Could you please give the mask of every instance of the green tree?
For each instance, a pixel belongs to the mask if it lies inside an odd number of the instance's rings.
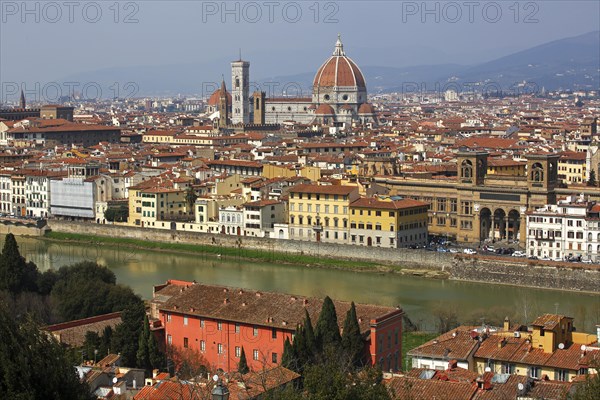
[[[85,336],[84,342],[81,350],[83,355],[85,359],[92,360],[96,362],[100,359],[98,356],[103,357],[100,354],[101,337],[99,336],[97,332],[88,331]],[[96,355],[95,350],[97,353]]]
[[[600,397],[600,374],[597,373],[592,375],[588,374],[585,381],[577,386],[575,393],[568,397],[569,400],[598,400]],[[597,371],[600,370],[600,358],[598,361],[594,363],[594,367]]]
[[[315,332],[316,343],[320,349],[325,349],[329,347],[334,347],[339,345],[341,341],[341,338],[338,324],[336,311],[333,302],[328,295],[324,300],[320,314],[316,325]]]
[[[136,358],[137,362],[136,364],[138,368],[142,368],[150,371],[151,367],[150,358],[148,344],[149,346],[149,338],[151,334],[149,327],[149,323],[147,315],[145,315],[143,323],[144,325],[139,335],[138,342],[138,349],[136,354]]]
[[[143,327],[143,323],[145,314],[145,310],[143,302],[138,298],[139,301],[131,304],[121,312],[122,323],[117,326],[112,337],[111,348],[111,352],[120,353],[123,359],[123,365],[136,365],[137,358],[138,340]]]
[[[194,204],[198,197],[195,192],[193,188],[191,186],[187,188],[185,195],[186,202],[188,207],[188,213],[193,213]]]
[[[240,359],[238,365],[238,372],[242,374],[247,374],[250,370],[248,366],[246,357],[244,347],[241,348],[241,352]]]
[[[307,360],[311,360],[316,354],[318,350],[317,345],[315,334],[310,316],[307,309],[305,309],[304,330],[305,344],[307,351]]]
[[[38,274],[37,267],[32,263],[27,263],[24,257],[20,254],[17,242],[13,234],[11,233],[6,235],[4,245],[0,259],[0,290],[7,290],[11,293],[15,294],[24,291],[37,291],[37,284]]]
[[[108,207],[104,214],[107,221],[114,222],[122,222],[127,221],[129,214],[129,210],[127,206],[122,205],[117,208],[113,207]]]
[[[324,362],[319,363],[308,366],[304,374],[304,390],[307,398],[311,399],[336,400],[344,400],[348,399],[357,400],[389,400],[390,398],[385,386],[381,384],[382,376],[381,371],[372,367],[367,367],[359,371],[354,371],[350,365],[334,357],[327,357]]]
[[[289,339],[287,337],[284,343],[284,347],[281,361],[281,365],[286,368],[296,371],[297,369],[297,357],[295,353],[294,348]]]
[[[58,270],[56,280],[51,290],[51,298],[63,320],[79,319],[123,310],[127,306],[141,301],[139,297],[128,287],[116,284],[116,278],[113,272],[108,269],[93,262],[83,262],[69,266],[62,267]]]
[[[590,172],[588,181],[587,182],[587,186],[595,187],[597,184],[596,172],[592,169]]]
[[[362,366],[363,362],[364,348],[364,342],[361,334],[356,312],[355,304],[352,302],[351,307],[348,311],[344,322],[343,333],[341,340],[342,348],[349,358],[353,366],[358,367]]]
[[[30,320],[19,325],[4,304],[0,304],[0,369],[0,396],[4,399],[21,400],[38,399],[61,400],[90,400],[94,397],[89,393],[89,387],[80,381],[64,349],[52,338]]]
[[[148,348],[149,358],[150,364],[153,369],[160,369],[164,367],[164,362],[165,358],[164,354],[160,350],[155,336],[151,331],[148,340]]]

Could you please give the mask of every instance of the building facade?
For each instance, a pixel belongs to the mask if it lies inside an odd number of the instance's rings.
[[[509,241],[518,243],[524,247],[526,242],[526,212],[556,202],[558,181],[558,154],[527,154],[526,174],[521,176],[495,174],[487,175],[488,153],[482,152],[460,152],[456,154],[457,162],[457,177],[453,179],[441,179],[401,177],[374,177],[372,181],[389,189],[391,195],[397,195],[423,201],[429,204],[428,233],[451,237],[462,243],[480,244],[486,241]]]
[[[220,368],[227,372],[236,370],[243,348],[250,369],[256,371],[280,365],[286,338],[292,341],[296,328],[304,322],[305,312],[309,313],[312,321],[317,321],[323,300],[279,293],[265,292],[179,281],[168,281],[165,285],[154,286],[154,295],[151,305],[151,316],[157,320],[164,331],[166,345],[174,347],[181,351],[188,349],[199,352],[206,364],[214,370]],[[402,324],[403,310],[399,308],[357,304],[356,310],[361,332],[365,340],[365,358],[372,364],[378,364],[384,370],[399,370],[402,350]],[[339,326],[343,326],[344,317],[352,304],[334,300]]]
[[[392,198],[383,199],[373,198],[361,198],[350,204],[350,218],[349,243],[355,245],[394,248],[417,246],[422,247],[428,243],[427,222],[428,204],[423,202],[410,199]]]
[[[349,217],[350,204],[359,198],[358,186],[300,184],[289,189],[289,239],[332,243],[347,243],[348,239]]]

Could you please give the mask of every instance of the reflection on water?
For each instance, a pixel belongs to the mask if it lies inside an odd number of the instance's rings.
[[[269,291],[278,291],[300,295],[322,297],[328,295],[336,299],[393,306],[400,304],[413,321],[421,324],[423,329],[434,329],[434,310],[444,307],[455,311],[460,317],[478,321],[474,314],[483,315],[495,312],[516,312],[522,318],[529,322],[538,315],[545,312],[566,314],[576,318],[576,326],[595,333],[594,325],[600,323],[600,296],[568,292],[428,279],[418,277],[376,273],[358,273],[334,270],[316,269],[273,263],[255,263],[233,258],[223,259],[206,255],[191,255],[139,250],[112,245],[96,244],[68,244],[28,238],[17,238],[22,253],[27,259],[36,263],[41,271],[85,260],[96,261],[114,270],[119,282],[130,286],[145,299],[152,296],[152,286],[173,279],[195,280],[200,282]]]

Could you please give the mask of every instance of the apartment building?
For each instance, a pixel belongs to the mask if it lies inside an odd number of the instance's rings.
[[[427,245],[427,231],[428,204],[420,201],[398,197],[391,198],[360,198],[350,204],[350,218],[349,243],[354,245],[395,248]]]
[[[357,186],[333,185],[301,184],[289,189],[289,239],[334,243],[348,243],[349,215],[350,204],[359,198],[359,190]]]
[[[255,371],[280,365],[285,339],[292,340],[296,327],[303,324],[306,310],[313,321],[317,321],[324,300],[280,293],[266,292],[180,281],[170,280],[166,284],[155,286],[150,315],[163,330],[167,346],[198,351],[212,370],[234,371],[237,367],[243,347],[250,369]],[[402,346],[402,318],[404,314],[402,308],[356,304],[358,322],[365,341],[365,355],[371,364],[377,364],[385,371],[400,369]],[[343,326],[345,316],[350,307],[350,302],[334,301],[339,327]]]
[[[588,202],[580,198],[569,197],[567,200],[563,200],[553,205],[547,205],[536,210],[528,212],[527,219],[527,254],[532,257],[545,258],[560,261],[576,257],[580,257],[585,260],[600,261],[600,227],[599,220],[600,206],[593,202]]]

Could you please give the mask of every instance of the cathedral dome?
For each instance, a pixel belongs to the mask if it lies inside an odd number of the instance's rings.
[[[373,105],[369,103],[364,103],[360,105],[358,112],[360,114],[375,114],[375,111]]]
[[[315,114],[318,115],[335,115],[335,111],[334,110],[330,105],[326,104],[322,104],[316,109]]]
[[[208,100],[207,105],[210,106],[218,106],[221,94],[221,89],[217,89],[210,97]],[[227,102],[230,106],[232,103],[232,97],[230,92],[226,90],[227,98]]]
[[[339,36],[333,54],[319,69],[314,78],[313,85],[314,89],[322,88],[341,87],[356,87],[366,89],[365,79],[359,68],[354,61],[345,55],[340,37]]]

